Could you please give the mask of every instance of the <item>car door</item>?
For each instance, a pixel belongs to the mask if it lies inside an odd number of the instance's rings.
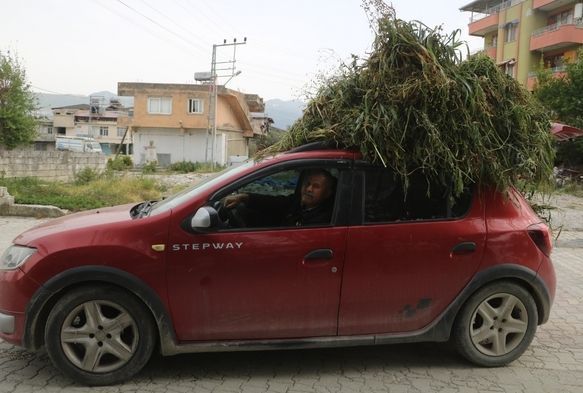
[[[262,225],[251,219],[252,225],[240,228],[227,226],[207,233],[197,233],[183,229],[186,217],[175,218],[170,233],[168,259],[168,294],[176,333],[180,341],[235,340],[329,336],[337,334],[337,320],[343,267],[345,256],[347,227],[344,215],[347,210],[340,207],[350,201],[350,174],[347,170],[348,162],[317,161],[309,164],[329,167],[336,174],[338,182],[334,198],[334,211],[330,222],[307,227]],[[299,179],[292,179],[283,172],[303,171],[307,164],[272,168],[218,191],[207,204],[213,205],[226,195],[243,190],[263,190],[267,188],[273,192],[294,192]]]
[[[482,257],[485,244],[486,229],[483,217],[484,211],[482,201],[468,191],[455,200],[453,205],[446,203],[451,194],[432,184],[427,195],[427,183],[422,177],[410,179],[412,184],[405,194],[398,180],[387,170],[367,167],[359,171],[355,178],[360,183],[358,197],[360,208],[355,210],[353,220],[357,225],[351,226],[348,233],[347,250],[339,316],[339,334],[344,335],[411,332],[425,327],[444,311],[475,273]]]

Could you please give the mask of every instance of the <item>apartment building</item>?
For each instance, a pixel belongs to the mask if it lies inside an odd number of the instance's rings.
[[[459,9],[470,13],[469,35],[484,37],[484,52],[493,59],[508,74],[514,77],[529,89],[533,89],[536,83],[536,71],[541,67],[549,69],[557,76],[564,75],[565,63],[576,58],[577,50],[583,46],[583,0],[476,0]]]
[[[80,136],[91,137],[97,140],[100,144],[105,154],[113,154],[117,152],[118,148],[123,152],[131,153],[132,148],[131,133],[126,134],[127,120],[130,110],[121,106],[118,102],[112,101],[107,106],[97,103],[73,105],[53,108],[51,133],[53,136]]]
[[[134,109],[133,116],[127,119],[127,125],[133,135],[134,149],[134,163],[139,165],[156,160],[160,166],[166,166],[180,161],[205,162],[212,160],[222,166],[249,156],[249,138],[266,132],[265,125],[268,120],[263,113],[265,108],[262,97],[252,94],[245,94],[219,86],[217,92],[216,113],[216,138],[209,133],[209,85],[150,83],[133,83],[119,82],[118,87],[118,96],[134,96]]]

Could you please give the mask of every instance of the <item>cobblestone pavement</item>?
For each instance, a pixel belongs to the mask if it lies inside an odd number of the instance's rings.
[[[558,276],[558,289],[550,321],[539,328],[533,343],[524,355],[510,366],[492,369],[473,367],[461,358],[446,344],[417,344],[337,349],[243,353],[196,354],[165,358],[155,357],[137,377],[123,385],[99,388],[89,388],[73,384],[52,366],[46,354],[29,352],[0,341],[0,392],[116,392],[166,392],[170,393],[193,392],[273,392],[277,393],[340,392],[566,392],[583,393],[583,232],[562,232],[553,256]],[[6,247],[17,233],[40,221],[32,219],[0,217],[0,249]]]

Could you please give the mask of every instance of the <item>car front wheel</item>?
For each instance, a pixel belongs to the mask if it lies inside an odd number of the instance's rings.
[[[108,385],[118,383],[131,377],[142,369],[151,356],[155,342],[152,318],[143,305],[135,298],[126,292],[115,287],[105,286],[93,286],[73,290],[62,297],[55,305],[49,315],[45,331],[45,341],[48,354],[55,366],[74,380],[87,385]]]
[[[515,360],[522,355],[530,344],[534,336],[538,322],[538,314],[536,304],[531,294],[520,286],[510,282],[496,282],[486,286],[475,293],[462,308],[454,326],[453,339],[457,349],[465,358],[478,365],[489,367],[503,366]]]

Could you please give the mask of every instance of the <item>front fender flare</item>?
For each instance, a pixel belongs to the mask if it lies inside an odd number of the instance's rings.
[[[104,283],[116,285],[134,294],[151,312],[157,325],[162,349],[170,343],[175,344],[176,340],[173,325],[166,306],[155,291],[139,278],[125,271],[113,267],[89,265],[66,270],[54,276],[38,289],[27,305],[22,345],[29,350],[39,349],[44,343],[44,324],[52,306],[68,288],[79,285],[91,283]]]

